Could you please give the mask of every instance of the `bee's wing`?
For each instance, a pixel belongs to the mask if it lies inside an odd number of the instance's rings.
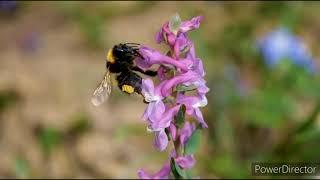
[[[92,104],[96,106],[98,106],[102,104],[105,100],[107,100],[110,95],[112,90],[112,86],[110,73],[108,69],[107,69],[103,79],[96,89],[95,90],[91,99]]]

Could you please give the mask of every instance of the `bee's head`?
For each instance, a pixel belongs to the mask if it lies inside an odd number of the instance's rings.
[[[107,63],[113,64],[117,61],[124,61],[129,62],[131,61],[137,56],[138,44],[132,43],[123,43],[125,44],[119,43],[121,44],[114,45],[114,47],[108,51],[107,56]]]

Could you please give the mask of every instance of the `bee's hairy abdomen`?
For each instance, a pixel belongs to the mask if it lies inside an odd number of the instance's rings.
[[[130,94],[134,92],[141,94],[142,79],[140,76],[133,72],[128,70],[123,72],[117,76],[118,86],[120,89],[121,90],[125,92]]]

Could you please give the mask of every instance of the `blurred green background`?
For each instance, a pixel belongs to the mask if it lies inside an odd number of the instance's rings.
[[[283,63],[272,69],[267,67],[256,45],[257,39],[280,25],[288,27],[306,43],[316,61],[319,56],[320,36],[319,2],[222,2],[218,1],[192,2],[150,2],[144,1],[118,2],[104,1],[90,2],[41,2],[21,1],[0,8],[0,177],[23,178],[137,178],[137,170],[142,167],[149,171],[156,172],[167,159],[168,151],[158,153],[152,146],[154,136],[146,131],[146,125],[141,118],[145,105],[139,96],[127,96],[114,87],[113,95],[108,102],[97,108],[91,104],[90,99],[94,89],[104,73],[106,51],[115,44],[122,42],[135,42],[145,44],[157,49],[165,50],[165,45],[155,44],[155,34],[164,22],[169,20],[176,12],[185,20],[198,15],[203,15],[204,19],[199,29],[190,33],[190,38],[194,41],[198,56],[203,60],[207,74],[206,78],[210,91],[208,95],[209,105],[202,109],[209,128],[204,130],[202,134],[201,147],[196,154],[197,163],[193,170],[194,176],[205,178],[260,178],[251,176],[251,162],[320,162],[320,125],[319,121],[320,101],[320,80],[318,74],[312,75],[301,68]]]

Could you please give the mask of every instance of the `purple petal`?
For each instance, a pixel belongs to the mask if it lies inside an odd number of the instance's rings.
[[[202,61],[201,59],[196,57],[195,50],[193,43],[190,46],[190,48],[186,56],[187,59],[191,59],[193,62],[192,70],[193,70],[198,73],[201,77],[204,77],[205,76],[205,72]]]
[[[151,64],[150,64],[142,58],[138,57],[135,59],[135,61],[136,65],[142,69],[147,69],[151,67],[153,65]]]
[[[185,156],[182,156],[175,158],[176,163],[182,168],[185,169],[189,169],[193,167],[195,163],[195,159],[194,159],[193,155],[189,155]]]
[[[167,147],[168,143],[168,138],[164,130],[163,128],[163,130],[155,132],[155,139],[154,144],[155,148],[159,150],[160,151],[166,150],[164,149]]]
[[[179,58],[181,51],[185,49],[186,48],[190,49],[191,44],[190,40],[188,40],[185,34],[186,33],[180,33],[176,39],[176,41],[174,45],[174,53],[176,58]]]
[[[164,25],[162,27],[163,32],[164,34],[168,34],[171,33],[169,26],[169,22],[168,22],[164,23]]]
[[[193,43],[191,43],[190,46],[190,48],[187,54],[186,54],[188,59],[195,60],[196,59],[195,48]]]
[[[184,83],[191,81],[195,81],[195,80],[199,79],[199,75],[192,71],[188,71],[187,73],[184,73],[172,78],[172,79],[166,81],[165,85],[163,86],[161,91],[164,96],[169,96],[167,95],[171,94],[171,89],[175,86],[179,84]]]
[[[202,61],[201,59],[197,58],[194,62],[194,68],[193,70],[198,73],[201,77],[204,77],[205,76],[205,72]]]
[[[149,173],[142,169],[141,169],[139,170],[138,171],[138,175],[140,179],[152,179],[152,175],[149,174]]]
[[[196,118],[198,122],[202,125],[203,129],[204,128],[208,127],[204,120],[201,112],[199,108],[199,107],[203,107],[207,105],[207,99],[204,95],[192,96],[187,96],[180,94],[178,94],[177,101],[177,103],[186,105],[186,113],[189,115],[191,115]]]
[[[182,129],[180,130],[179,135],[181,144],[183,144],[184,145],[188,140],[192,134],[193,132],[196,128],[194,123],[191,123],[187,121],[184,125]]]
[[[184,82],[183,84],[187,86],[192,85],[192,84],[196,86],[197,88],[197,90],[200,95],[204,95],[208,92],[209,92],[210,89],[206,86],[206,81],[201,77],[197,79],[192,81]],[[197,72],[196,74],[199,76],[199,75]]]
[[[209,92],[210,89],[207,87],[205,83],[207,82],[203,81],[199,84],[198,85],[197,87],[199,88],[197,90],[200,95],[204,95],[208,92]]]
[[[156,34],[156,41],[158,44],[164,41],[163,35],[163,31],[161,27],[160,31]]]
[[[143,79],[142,82],[142,94],[144,94],[148,93],[154,95],[154,85],[152,80],[148,78],[149,79]]]
[[[170,164],[168,163],[167,162],[157,174],[156,172],[156,176],[155,174],[154,178],[160,178],[158,179],[163,178],[168,178],[169,175],[171,170],[170,168]]]
[[[187,107],[191,107],[198,102],[202,100],[199,97],[195,96],[187,96],[180,93],[177,96],[177,103],[181,104],[185,104]]]
[[[161,100],[159,101],[149,103],[148,108],[147,106],[148,112],[147,114],[149,119],[152,123],[157,121],[162,117],[164,112],[165,112],[165,106],[164,104]]]
[[[171,135],[173,140],[175,141],[176,140],[176,136],[177,128],[176,127],[172,122],[169,127],[170,133]]]
[[[142,61],[138,59],[137,58],[139,66],[150,67],[154,64],[161,64],[172,65],[183,70],[183,71],[187,71],[189,67],[187,66],[191,64],[187,64],[180,61],[178,61],[155,50],[147,47],[145,46],[141,46],[139,50],[144,59],[143,58],[144,63],[138,61]]]
[[[148,107],[147,107],[144,112],[142,116],[142,119],[146,121],[147,120],[148,120],[150,112],[149,114],[149,112]]]
[[[187,109],[189,108],[202,107],[206,106],[207,104],[207,99],[205,95],[198,94],[197,96],[187,96],[180,93],[177,96],[177,102],[178,104],[182,104],[186,105]]]
[[[171,33],[167,35],[168,44],[171,46],[175,46],[174,45],[176,41],[176,36],[172,33]]]
[[[188,106],[186,108],[186,113],[189,115],[193,115],[194,111],[194,109],[192,107]]]
[[[195,108],[194,111],[193,115],[201,125],[203,129],[204,128],[208,128],[208,126],[204,120],[203,117],[202,113],[199,108]]]
[[[170,174],[170,170],[171,171],[169,162],[168,162],[166,163],[165,163],[163,167],[158,172],[153,175],[152,175],[144,170],[142,169],[141,168],[138,172],[138,175],[140,179],[168,179]]]
[[[179,30],[184,33],[185,32],[199,28],[201,20],[203,19],[203,16],[198,16],[191,19],[192,20],[182,22]]]
[[[163,38],[166,39],[167,42],[171,47],[175,45],[174,44],[176,40],[176,35],[172,32],[170,30],[169,26],[169,22],[166,22],[163,26],[162,28],[163,32]]]
[[[164,113],[160,113],[163,115],[157,119],[154,119],[151,123],[150,125],[152,130],[158,130],[163,129],[169,127],[173,119],[173,118],[177,113],[180,107],[180,105],[176,105],[176,106],[169,109]]]
[[[164,81],[166,78],[165,73],[167,72],[167,68],[163,66],[160,66],[157,71],[157,74],[160,81]]]
[[[163,81],[155,87],[155,94],[158,95],[162,97],[164,97],[166,96],[163,96],[162,91],[163,86],[165,86],[167,81],[168,80],[165,80]]]

